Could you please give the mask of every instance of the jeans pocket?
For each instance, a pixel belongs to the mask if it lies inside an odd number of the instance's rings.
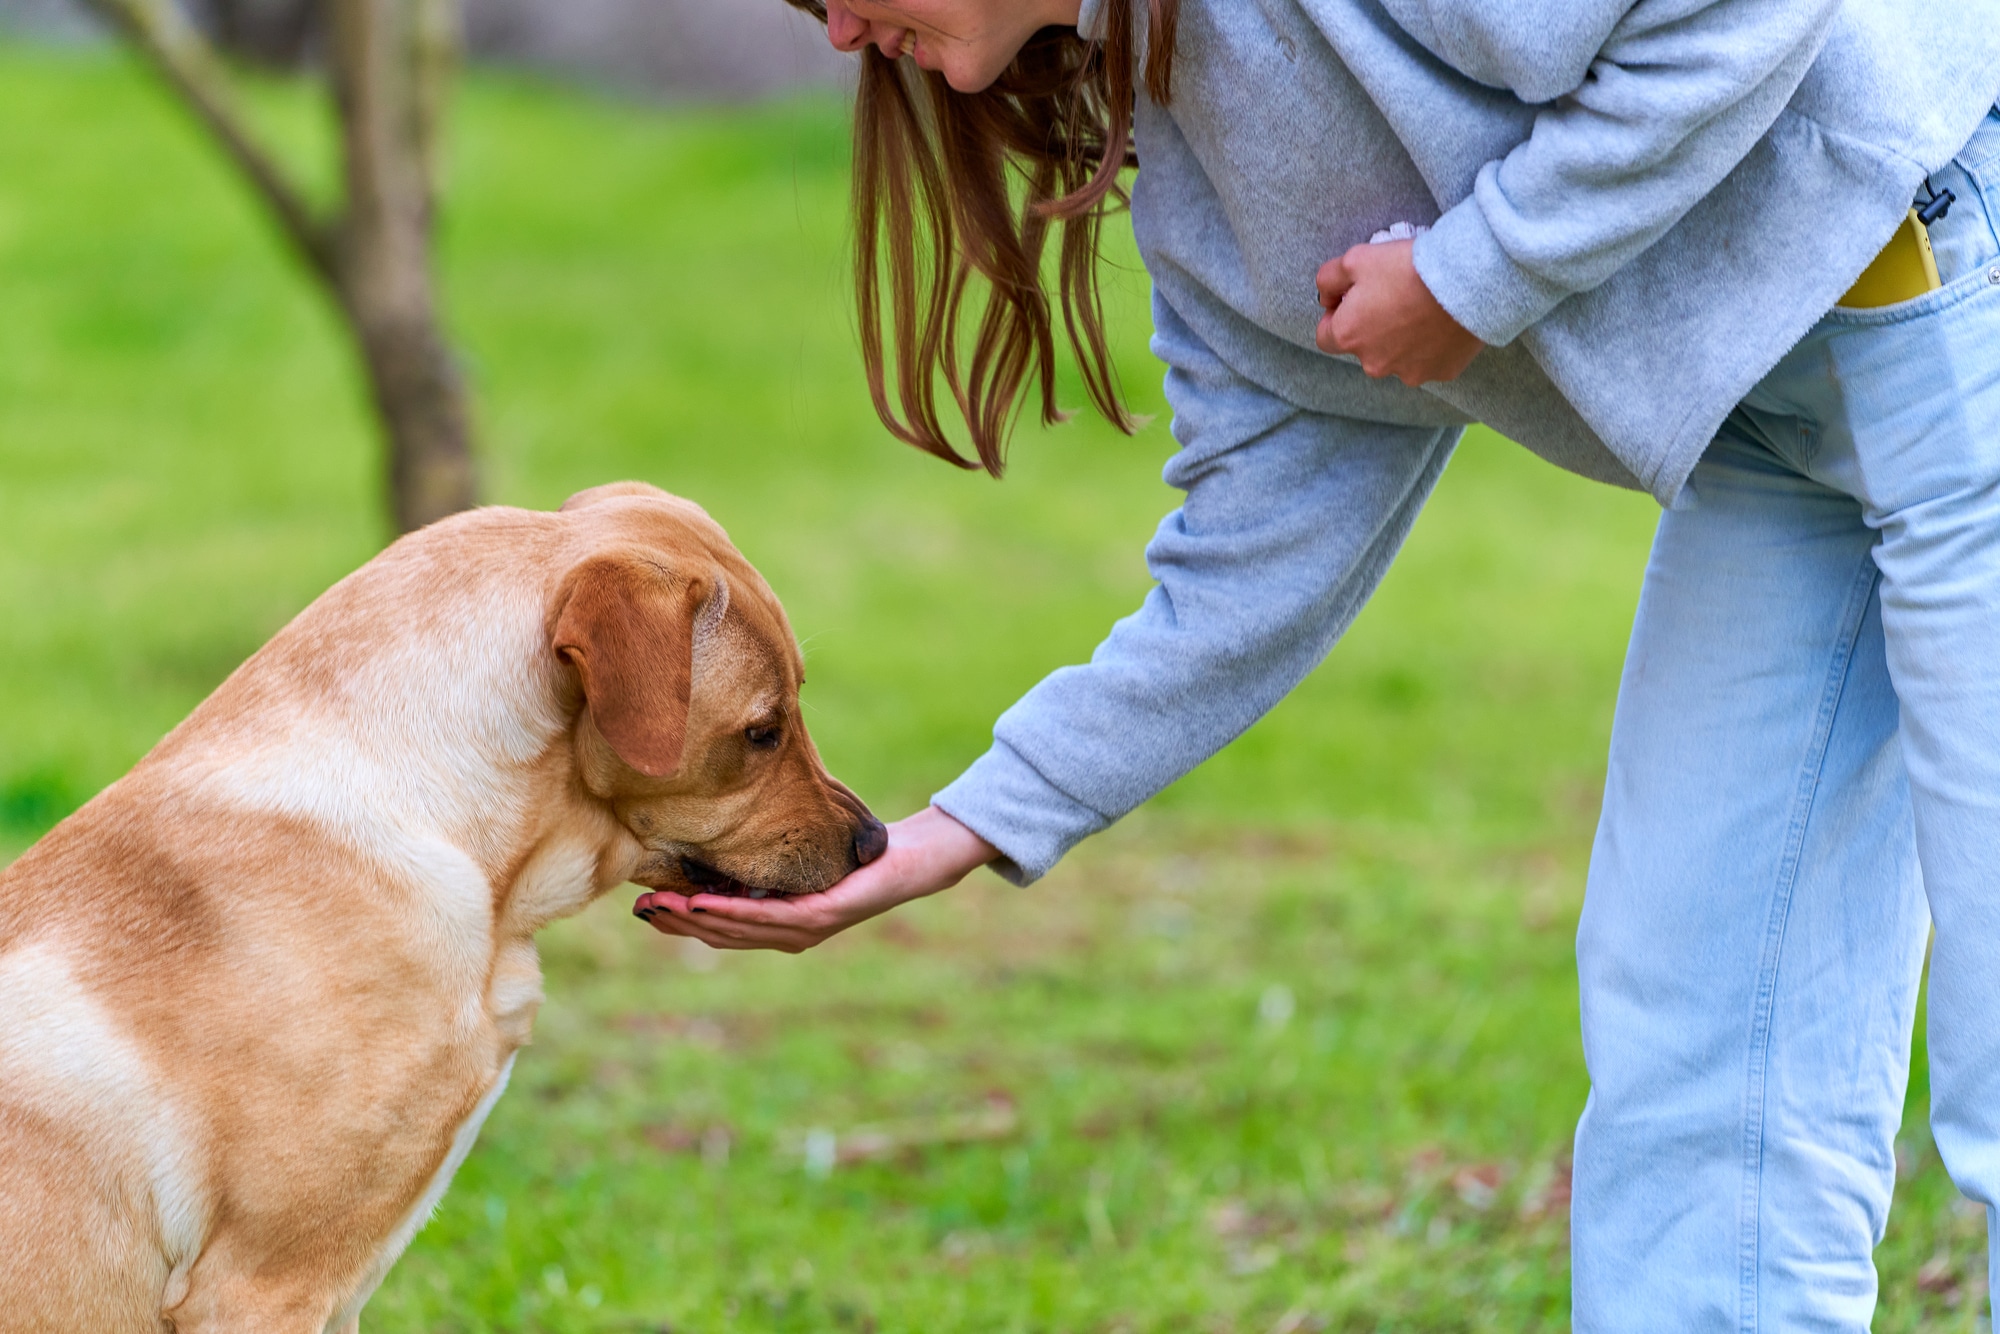
[[[1937,191],[1949,190],[1955,198],[1946,214],[1930,225],[1930,237],[1942,284],[1948,286],[2000,260],[2000,183],[2000,155],[1980,166],[1955,161],[1931,176],[1930,183]]]
[[[1942,283],[1947,286],[2000,260],[2000,109],[1989,113],[1973,136],[1950,163],[1931,175],[1928,187],[1939,192],[1950,191],[1954,198],[1948,211],[1930,225],[1930,236]]]
[[[1822,323],[1855,328],[1887,326],[1906,323],[1937,314],[1988,293],[2000,294],[2000,257],[1989,257],[1983,264],[1973,266],[1938,289],[1911,299],[1880,307],[1866,308],[1836,306],[1822,318]]]

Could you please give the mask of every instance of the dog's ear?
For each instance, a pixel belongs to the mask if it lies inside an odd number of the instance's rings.
[[[608,554],[584,560],[567,575],[559,594],[551,648],[577,669],[593,724],[623,762],[647,776],[666,777],[679,767],[687,727],[697,620],[710,621],[709,608],[725,601],[719,581],[679,574],[635,555]]]

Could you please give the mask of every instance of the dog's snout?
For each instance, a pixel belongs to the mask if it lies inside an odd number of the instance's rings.
[[[865,815],[863,823],[854,835],[853,844],[854,855],[858,865],[865,866],[880,858],[888,848],[888,837],[886,826],[872,815]]]

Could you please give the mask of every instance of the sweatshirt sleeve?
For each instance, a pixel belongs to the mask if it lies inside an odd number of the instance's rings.
[[[1838,0],[1486,0],[1387,0],[1401,27],[1463,74],[1539,106],[1527,139],[1479,171],[1469,195],[1447,210],[1415,247],[1416,269],[1447,312],[1489,345],[1508,343],[1571,294],[1594,288],[1657,240],[1738,165],[1776,121],[1816,58],[1838,9]]]
[[[1300,411],[1241,380],[1218,363],[1157,300],[1155,351],[1170,363],[1167,390],[1180,449],[1165,468],[1166,481],[1186,494],[1182,505],[1162,521],[1146,553],[1156,585],[1136,612],[1118,623],[1086,664],[1056,670],[997,720],[992,748],[932,800],[1002,852],[1001,874],[1019,885],[1041,877],[1076,843],[1109,825],[1209,757],[1276,704],[1323,658],[1375,588],[1450,455],[1459,430],[1384,425]]]

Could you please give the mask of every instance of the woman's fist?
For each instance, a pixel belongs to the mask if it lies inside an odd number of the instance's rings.
[[[1358,245],[1322,266],[1317,275],[1318,296],[1324,311],[1316,327],[1315,342],[1323,352],[1353,355],[1370,377],[1393,377],[1410,386],[1455,380],[1485,346],[1446,312],[1432,295],[1413,265],[1413,241]]]

